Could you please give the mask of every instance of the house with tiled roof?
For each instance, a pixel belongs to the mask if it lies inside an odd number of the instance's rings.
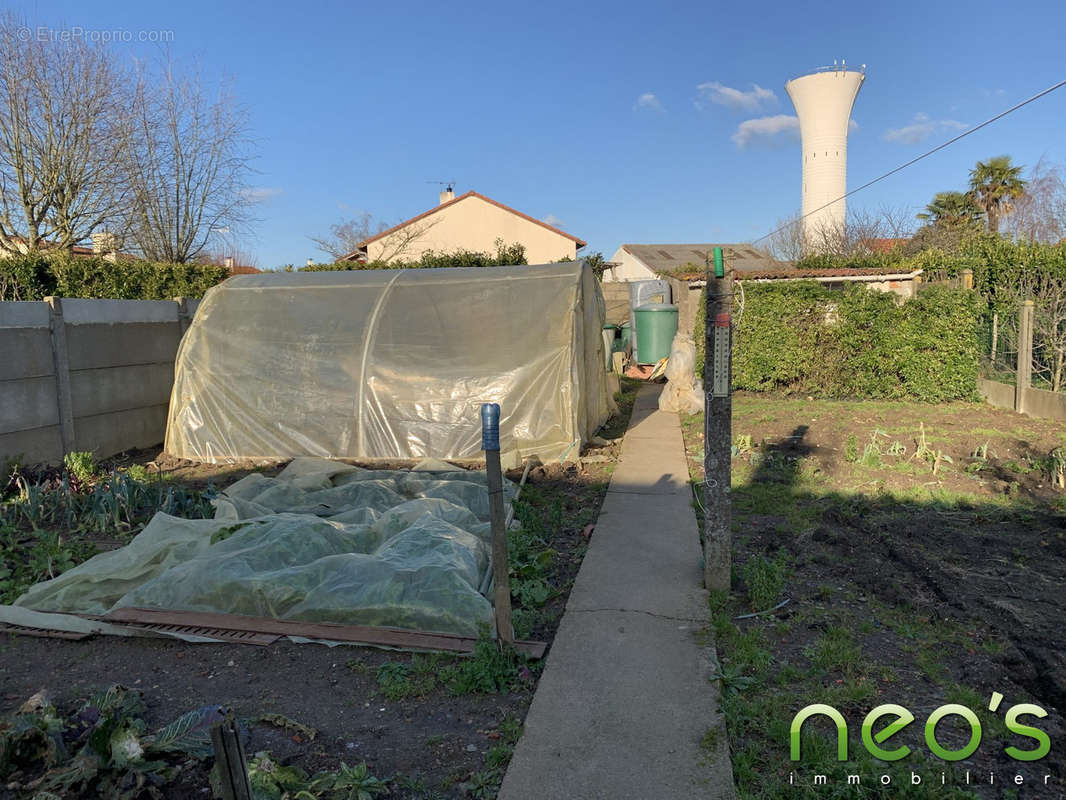
[[[671,302],[678,306],[680,330],[692,330],[696,320],[708,265],[713,264],[713,249],[721,246],[726,264],[735,279],[745,285],[770,282],[815,281],[839,290],[853,284],[861,284],[876,290],[893,293],[902,298],[914,297],[923,271],[889,267],[877,268],[798,268],[791,262],[780,261],[749,244],[707,244],[623,244],[612,257],[611,266],[604,274],[604,290],[608,305],[608,317],[618,322],[628,314],[628,291],[617,292],[610,283],[664,278],[670,287]]]
[[[744,243],[694,243],[690,244],[622,244],[610,259],[610,265],[604,274],[604,281],[630,281],[652,279],[675,274],[690,267],[704,267],[712,261],[714,248],[720,247],[735,272],[784,268],[788,265],[775,259],[770,254]]]
[[[397,262],[418,260],[426,251],[449,252],[464,250],[479,252],[495,252],[497,240],[506,245],[520,244],[524,247],[527,262],[533,264],[576,259],[578,250],[585,246],[586,242],[552,225],[474,191],[469,191],[456,197],[450,188],[441,193],[437,206],[361,242],[355,250],[344,257],[343,261],[371,262],[376,261]]]
[[[77,258],[100,258],[113,262],[134,260],[135,256],[119,251],[120,239],[115,234],[106,232],[98,232],[91,235],[91,246],[75,244],[66,249],[68,253]],[[30,249],[22,237],[14,236],[7,239],[0,246],[0,259],[18,253],[27,253]],[[41,252],[56,251],[60,250],[53,241],[43,240],[38,240],[36,249]]]
[[[604,272],[604,281],[629,281],[666,278],[673,287],[674,302],[681,302],[682,286],[697,290],[704,285],[705,269],[712,263],[714,247],[722,248],[724,258],[737,280],[755,282],[813,280],[839,288],[852,283],[862,283],[881,291],[892,292],[904,297],[913,296],[922,271],[894,268],[863,268],[799,269],[791,262],[779,261],[769,254],[748,244],[623,244],[612,257],[609,268]],[[899,240],[876,240],[886,242]]]
[[[910,238],[865,238],[860,241],[860,246],[870,253],[881,254],[890,253],[897,249],[905,246],[910,242]]]

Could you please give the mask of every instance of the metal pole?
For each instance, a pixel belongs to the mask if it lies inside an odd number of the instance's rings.
[[[731,372],[733,275],[731,268],[725,269],[720,248],[715,248],[715,268],[713,277],[709,274],[706,282],[704,383],[705,389],[705,419],[704,442],[705,446],[704,519],[704,581],[706,589],[729,591],[731,584],[731,501],[730,490],[731,468]]]
[[[497,635],[500,642],[513,645],[514,635],[511,614],[507,534],[503,498],[503,479],[500,458],[499,429],[500,407],[495,402],[481,405],[482,433],[482,448],[485,453],[492,539],[492,553],[494,586],[494,604]]]

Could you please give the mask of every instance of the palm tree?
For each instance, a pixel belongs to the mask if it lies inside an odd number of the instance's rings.
[[[981,219],[983,212],[970,194],[956,191],[944,191],[936,194],[933,199],[926,207],[925,212],[917,215],[918,219],[928,222],[940,228],[961,229],[976,225]]]
[[[974,201],[984,212],[987,218],[989,232],[998,233],[998,228],[1001,217],[1010,213],[1013,207],[1011,201],[1024,193],[1026,181],[1020,178],[1022,167],[1012,165],[1009,156],[1000,156],[991,158],[984,162],[978,161],[974,169],[970,170],[970,195]]]

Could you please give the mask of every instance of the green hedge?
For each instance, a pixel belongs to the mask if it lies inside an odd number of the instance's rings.
[[[482,267],[527,264],[524,245],[517,243],[506,245],[501,240],[497,240],[495,253],[462,249],[449,252],[428,250],[416,260],[410,261],[399,259],[388,261],[375,261],[364,263],[345,261],[326,264],[313,264],[301,267],[296,271],[337,271],[391,269],[449,268],[464,267]]]
[[[209,288],[229,277],[229,271],[225,267],[201,264],[176,264],[156,263],[138,260],[113,263],[102,258],[61,256],[26,255],[0,258],[0,300],[39,300],[47,296],[124,299],[171,299],[177,297],[200,298]]]
[[[801,281],[784,284],[745,284],[744,307],[737,326],[733,366],[733,387],[739,389],[800,393],[821,397],[865,399],[906,399],[930,402],[977,398],[979,297],[970,291],[931,286],[900,305],[895,295],[856,285],[842,291],[829,289],[815,282]],[[703,302],[694,331],[699,358],[698,369],[702,371]]]
[[[801,260],[796,266],[806,268],[856,268],[885,267],[907,272],[918,269],[923,270],[923,280],[929,282],[957,276],[964,268],[973,270],[974,289],[993,307],[1003,310],[1015,307],[1019,297],[1018,286],[1028,285],[1037,274],[1047,280],[1066,282],[1066,241],[1055,244],[1015,241],[988,233],[979,233],[963,239],[952,253],[934,247],[906,256],[904,247],[885,254],[839,256],[817,255]]]

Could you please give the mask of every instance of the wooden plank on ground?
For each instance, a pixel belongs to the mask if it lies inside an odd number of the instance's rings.
[[[452,634],[417,631],[388,627],[364,626],[276,619],[206,612],[194,612],[136,608],[121,608],[113,611],[101,619],[116,624],[131,623],[186,626],[302,637],[408,649],[471,653],[477,639]],[[547,645],[539,642],[520,641],[515,643],[516,649],[534,658],[542,658]]]
[[[45,638],[54,638],[78,641],[86,639],[93,635],[91,632],[84,632],[66,631],[54,629],[37,628],[7,623],[0,623],[0,634],[14,634]]]
[[[215,639],[221,642],[230,643],[250,644],[264,646],[271,644],[281,638],[279,635],[252,631],[222,629],[214,627],[151,623],[126,622],[122,625],[153,633],[197,636]]]

